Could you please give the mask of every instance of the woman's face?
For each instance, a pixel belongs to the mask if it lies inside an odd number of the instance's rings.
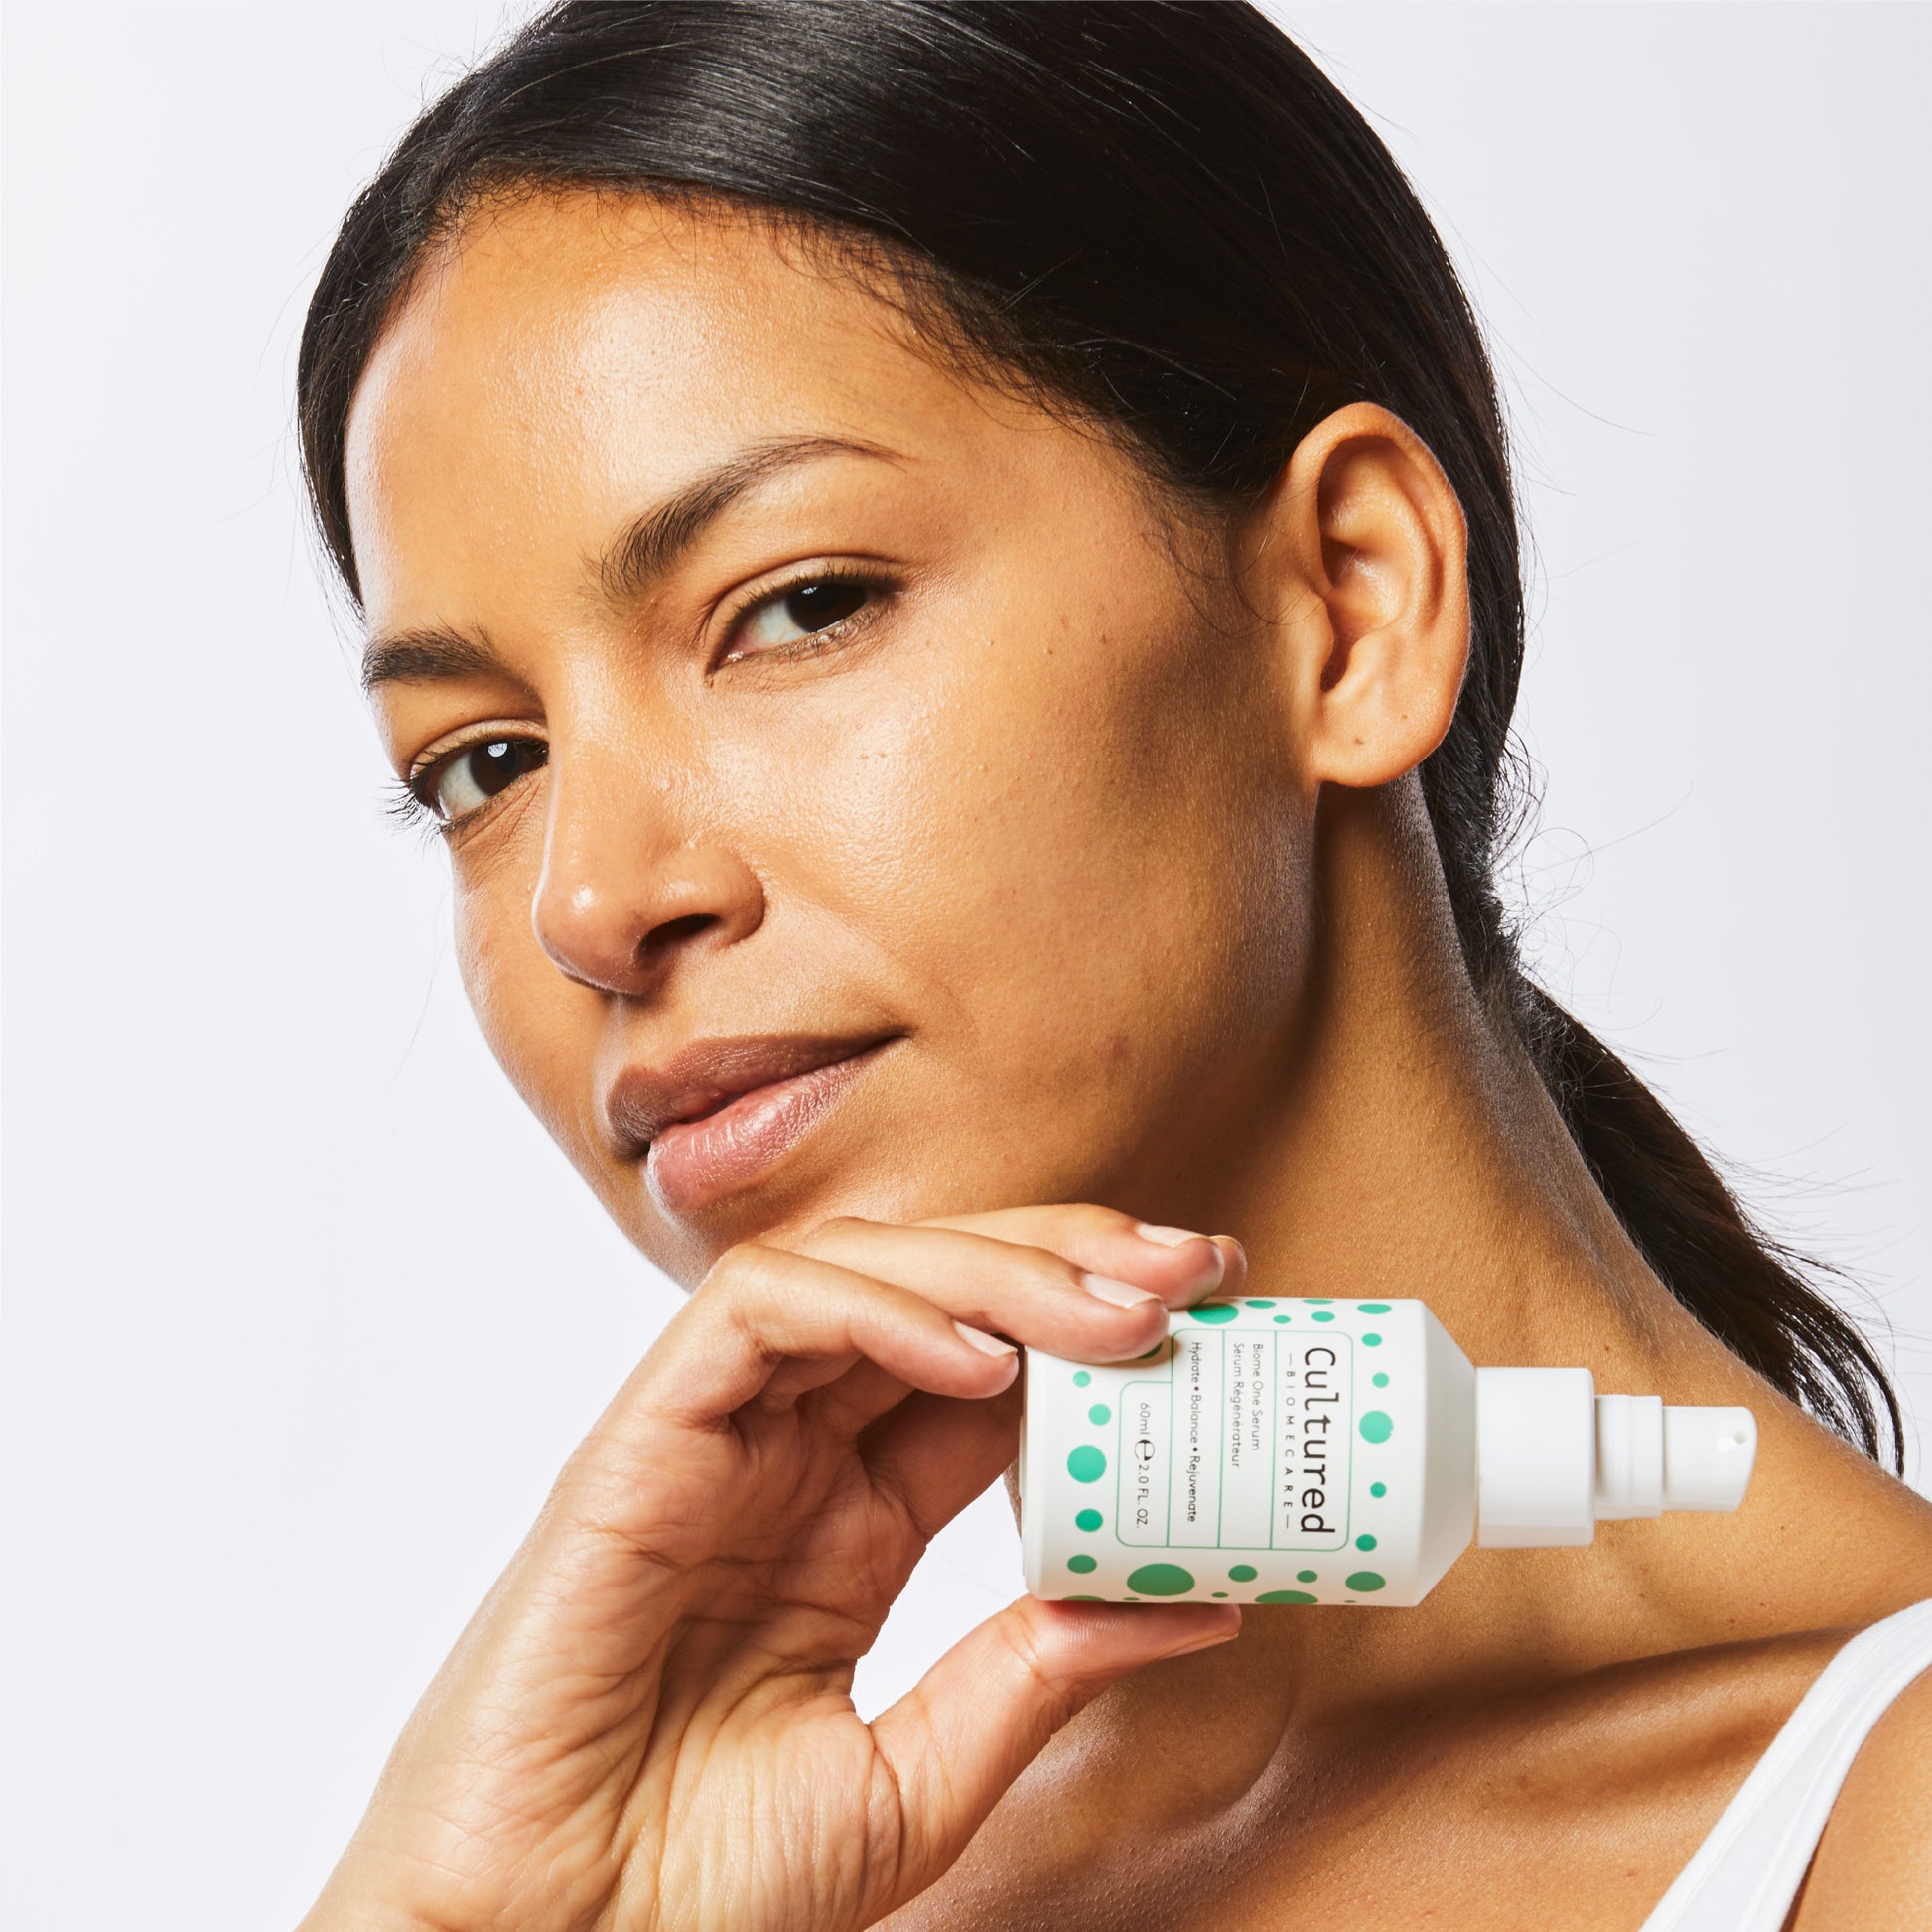
[[[679,212],[644,200],[572,195],[524,200],[474,220],[393,320],[359,389],[349,431],[351,524],[369,624],[371,689],[394,764],[447,821],[464,980],[493,1052],[621,1225],[650,1257],[689,1282],[732,1242],[846,1212],[898,1220],[1033,1201],[1093,1198],[1162,1219],[1211,1187],[1289,1045],[1301,972],[1312,788],[1301,778],[1272,635],[1226,584],[1225,533],[1163,518],[1132,462],[1106,441],[948,371],[876,297],[751,222]]]

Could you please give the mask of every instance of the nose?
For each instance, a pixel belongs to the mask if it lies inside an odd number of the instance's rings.
[[[757,930],[765,912],[763,887],[748,863],[717,838],[683,838],[661,788],[637,783],[614,786],[590,773],[572,771],[552,762],[543,865],[531,904],[534,933],[545,954],[567,977],[597,990],[637,999],[658,991],[678,962],[699,950],[729,945]]]

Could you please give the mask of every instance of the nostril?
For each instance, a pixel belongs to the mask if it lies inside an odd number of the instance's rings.
[[[706,928],[718,923],[717,915],[708,913],[694,913],[664,921],[652,927],[645,937],[642,950],[646,954],[671,948],[684,939],[695,936]]]

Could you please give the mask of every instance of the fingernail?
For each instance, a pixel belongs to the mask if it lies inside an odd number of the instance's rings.
[[[1084,1272],[1079,1278],[1082,1286],[1088,1293],[1108,1304],[1121,1308],[1135,1308],[1147,1303],[1160,1301],[1160,1297],[1148,1291],[1118,1280]]]
[[[1006,1357],[1017,1353],[1013,1345],[991,1334],[954,1319],[953,1324],[960,1337],[980,1352],[993,1357]]]
[[[1167,1247],[1177,1247],[1190,1241],[1205,1238],[1197,1234],[1183,1229],[1150,1224],[1137,1224],[1137,1233],[1143,1238],[1153,1243]]]
[[[1181,1229],[1152,1224],[1137,1224],[1137,1231],[1152,1243],[1173,1248],[1192,1242],[1202,1242],[1208,1244],[1208,1255],[1200,1272],[1186,1283],[1170,1292],[1176,1295],[1194,1296],[1214,1289],[1225,1278],[1227,1261],[1223,1251],[1206,1237]]]

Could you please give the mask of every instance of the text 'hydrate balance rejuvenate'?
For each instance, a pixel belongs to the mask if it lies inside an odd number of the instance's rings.
[[[1108,1366],[1076,1363],[1029,1348],[1021,1462],[1023,1560],[1028,1590],[1041,1598],[1127,1600],[1210,1598],[1267,1603],[1418,1604],[1472,1540],[1487,1548],[1588,1545],[1597,1520],[1737,1509],[1751,1474],[1757,1432],[1749,1409],[1665,1407],[1657,1396],[1597,1395],[1587,1368],[1474,1368],[1422,1302],[1257,1299],[1203,1305],[1171,1317],[1169,1338],[1142,1358]]]

